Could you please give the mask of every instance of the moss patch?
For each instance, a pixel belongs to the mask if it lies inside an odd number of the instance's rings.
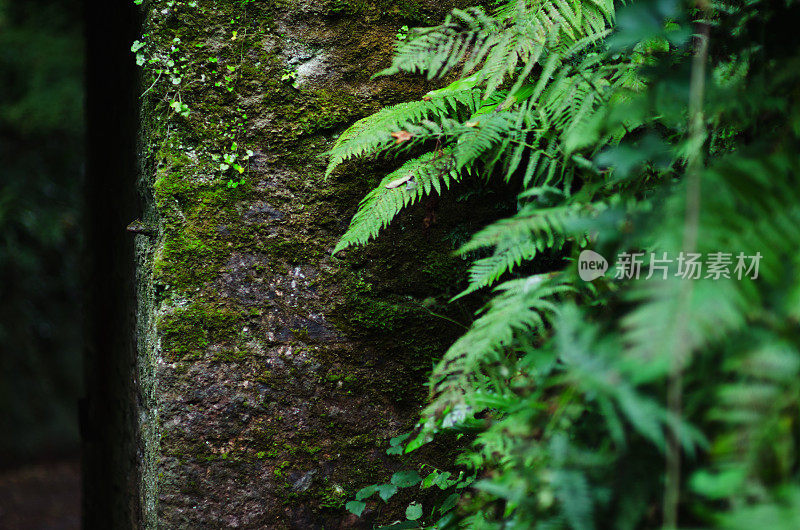
[[[177,308],[160,319],[158,326],[163,336],[162,348],[165,355],[172,360],[186,360],[190,358],[200,358],[210,344],[218,345],[225,344],[235,351],[237,334],[242,323],[242,317],[240,313],[223,305],[204,302],[195,302],[185,307]]]

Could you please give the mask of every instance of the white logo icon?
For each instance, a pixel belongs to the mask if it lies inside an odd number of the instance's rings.
[[[601,255],[591,250],[584,250],[579,254],[578,265],[578,272],[581,279],[585,281],[590,282],[598,278],[603,276],[609,267],[608,261]]]

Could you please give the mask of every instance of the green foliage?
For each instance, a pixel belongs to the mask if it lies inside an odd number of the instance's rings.
[[[416,202],[434,189],[438,191],[449,186],[451,181],[458,179],[459,175],[454,169],[449,169],[450,159],[446,152],[432,152],[411,160],[384,178],[380,185],[363,199],[347,233],[343,236],[335,248],[334,253],[354,244],[363,244],[376,236],[404,207]],[[395,187],[389,187],[400,180],[404,183]]]
[[[432,192],[443,194],[451,180],[499,180],[519,191],[517,212],[476,232],[458,252],[474,260],[464,297],[500,282],[468,331],[452,345],[430,375],[430,401],[413,436],[391,440],[390,455],[413,451],[447,430],[471,435],[455,464],[472,469],[480,479],[445,503],[453,519],[439,523],[430,510],[407,509],[420,526],[478,528],[639,528],[679,519],[688,526],[795,528],[797,524],[799,357],[796,323],[800,317],[800,196],[796,175],[800,173],[800,54],[792,21],[800,12],[798,3],[763,0],[717,4],[706,12],[684,9],[676,2],[638,1],[615,11],[611,3],[513,0],[488,13],[479,8],[454,11],[441,26],[413,30],[399,43],[393,64],[383,75],[412,71],[436,79],[460,67],[460,78],[444,91],[468,90],[475,103],[441,104],[426,100],[393,107],[365,119],[343,134],[331,152],[330,172],[347,158],[416,149],[427,150],[390,175],[362,203],[336,252],[369,241],[405,206]],[[652,277],[626,280],[617,267],[590,283],[579,279],[577,263],[580,251],[589,247],[610,258],[640,251],[646,272],[664,252],[674,258],[682,252],[760,256],[759,276],[736,275],[680,279],[674,262]],[[693,28],[702,31],[710,24],[708,55],[688,39]],[[385,186],[410,172],[419,186],[409,191]],[[546,253],[562,258],[544,268],[539,258]],[[662,496],[680,492],[677,508]],[[423,176],[414,168],[434,159]],[[438,480],[429,476],[421,479],[423,488]]]
[[[456,10],[442,26],[428,30],[415,30],[402,42],[392,68],[384,73],[425,71],[439,77],[465,58],[469,50],[476,51],[464,71],[469,72],[480,64],[476,71],[443,89],[431,92],[421,101],[397,104],[359,121],[342,134],[331,149],[326,177],[348,158],[405,152],[412,148],[427,149],[426,154],[390,176],[363,201],[347,233],[335,251],[366,242],[390,222],[400,209],[434,190],[439,193],[453,180],[476,171],[488,176],[495,167],[502,170],[507,181],[519,172],[526,186],[570,185],[577,169],[589,162],[583,157],[563,149],[559,140],[577,144],[592,120],[605,92],[618,87],[620,95],[640,84],[629,61],[605,61],[595,42],[607,33],[606,21],[614,17],[612,5],[559,3],[546,14],[539,3],[512,2],[492,18],[476,8],[468,12]],[[522,256],[532,257],[531,249],[517,253],[510,252],[497,263],[482,263],[476,271],[487,285],[498,278],[506,268],[519,264]],[[388,192],[382,189],[387,183],[411,173],[415,180],[419,166],[426,168],[422,184],[410,193],[399,190]],[[634,121],[628,120],[605,132],[596,149],[609,142],[616,142]],[[533,76],[535,66],[542,72]],[[513,67],[525,60],[525,66]],[[435,166],[426,162],[437,159]]]
[[[407,505],[405,510],[406,520],[397,522],[384,528],[418,528],[425,513],[437,520],[437,526],[446,527],[454,518],[453,511],[461,497],[461,492],[474,482],[474,476],[468,476],[462,471],[457,475],[424,464],[419,471],[413,470],[405,470],[394,473],[389,484],[375,484],[366,486],[356,493],[355,500],[347,503],[346,509],[359,517],[365,510],[370,498],[376,494],[384,502],[389,502],[401,489],[418,487],[417,489],[424,498],[421,502],[415,501]],[[390,440],[391,447],[397,446],[411,434],[409,433]],[[426,468],[431,470],[425,475]],[[419,473],[425,474],[424,478]]]
[[[193,108],[202,103],[196,99],[197,87],[212,85],[231,96],[242,76],[243,58],[246,42],[242,37],[238,40],[241,53],[235,54],[238,59],[227,64],[216,55],[209,55],[206,63],[196,64],[188,58],[198,49],[206,49],[206,43],[201,41],[193,44],[184,41],[177,34],[156,36],[146,33],[132,43],[130,50],[135,56],[137,65],[143,68],[145,90],[141,95],[150,97],[153,110],[171,117],[178,116],[191,122]],[[236,188],[245,181],[238,176],[247,172],[249,159],[254,151],[245,148],[243,137],[249,117],[242,107],[231,105],[230,117],[220,124],[222,130],[218,136],[221,143],[229,143],[233,146],[227,151],[202,153],[210,158],[211,165],[219,167],[220,176],[229,188]],[[236,40],[244,22],[250,0],[239,0],[236,5],[240,13],[230,18],[230,24],[238,29],[232,29],[231,40]],[[163,5],[166,9],[187,14],[198,11],[197,1],[169,0]],[[281,80],[290,81],[296,77],[296,72],[287,71]],[[137,5],[148,6],[136,0]],[[229,176],[235,172],[234,179]]]
[[[395,143],[391,133],[403,130],[408,124],[437,118],[462,111],[474,112],[479,104],[478,95],[475,91],[468,89],[435,91],[421,101],[399,104],[385,108],[374,114],[358,121],[339,137],[330,152],[330,160],[326,173],[327,178],[340,163],[352,158],[370,155],[387,150]]]

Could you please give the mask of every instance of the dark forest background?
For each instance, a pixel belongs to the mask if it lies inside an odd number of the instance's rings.
[[[77,403],[82,390],[81,375],[81,293],[79,281],[81,238],[80,205],[84,152],[83,79],[83,37],[81,4],[74,0],[0,0],[0,277],[0,469],[12,468],[36,460],[60,458],[77,454],[79,443]]]
[[[81,485],[79,455],[78,400],[84,391],[82,380],[83,320],[80,264],[82,253],[81,207],[85,153],[83,13],[80,0],[0,0],[0,529],[79,528]]]

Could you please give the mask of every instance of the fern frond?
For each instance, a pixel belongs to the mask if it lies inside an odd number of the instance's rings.
[[[485,97],[490,96],[506,79],[515,77],[520,69],[522,78],[526,78],[533,68],[544,56],[552,69],[561,62],[572,46],[587,39],[595,40],[604,34],[614,17],[614,8],[612,2],[576,1],[516,0],[501,6],[494,15],[488,15],[480,8],[474,7],[466,10],[454,9],[441,26],[415,29],[407,40],[400,44],[391,66],[377,75],[392,75],[400,72],[427,73],[428,79],[438,78],[446,74],[458,64],[463,64],[462,76],[476,67],[477,82],[486,84]]]
[[[472,63],[477,64],[495,44],[501,32],[501,27],[496,20],[488,15],[481,8],[473,7],[465,10],[455,9],[449,14],[441,25],[429,28],[415,28],[407,40],[400,44],[391,66],[376,75],[391,75],[402,72],[417,73],[427,72],[429,79],[440,77],[448,72],[469,53],[473,55],[468,64]]]
[[[380,230],[386,227],[403,208],[434,192],[441,193],[442,189],[449,187],[452,180],[458,180],[460,174],[454,168],[451,154],[447,151],[434,151],[407,162],[397,170],[386,176],[377,187],[363,199],[346,232],[333,250],[334,254],[350,246],[364,244],[378,234]],[[388,184],[398,179],[404,179],[413,185],[413,190],[403,186],[387,188]]]
[[[550,249],[560,249],[566,240],[565,222],[579,215],[579,211],[571,205],[564,205],[548,208],[539,208],[530,204],[523,207],[515,216],[498,221],[486,227],[477,233],[457,251],[461,256],[489,247],[495,247],[492,255],[475,261],[469,271],[469,286],[452,300],[454,300],[493,284],[504,274],[526,261],[533,259],[537,253]]]
[[[533,241],[527,240],[522,241],[512,240],[507,243],[497,247],[491,256],[477,260],[472,264],[469,270],[469,286],[450,301],[455,300],[493,284],[508,272],[512,272],[514,268],[534,258],[538,250],[536,245]]]
[[[596,326],[586,323],[584,315],[573,305],[566,305],[555,323],[555,337],[559,360],[563,363],[564,380],[585,395],[601,400],[607,400],[608,405],[619,411],[619,416],[625,419],[642,435],[647,438],[657,447],[663,449],[666,442],[665,433],[668,427],[679,424],[681,432],[681,442],[685,449],[691,449],[698,445],[705,445],[705,440],[697,431],[668,413],[662,405],[651,397],[642,394],[637,388],[641,382],[640,371],[646,367],[646,360],[640,359],[636,362],[620,359],[622,349],[617,341],[609,337],[601,337]],[[606,408],[605,413],[611,413],[608,429],[613,430],[610,420],[616,415],[612,408]]]
[[[557,313],[556,298],[575,289],[564,276],[550,274],[539,274],[522,279],[507,281],[497,288],[499,294],[491,301],[483,315],[475,321],[469,330],[450,347],[431,375],[433,399],[429,412],[449,407],[454,403],[463,402],[463,393],[469,381],[482,372],[483,367],[503,361],[505,350],[514,344],[514,339],[520,335],[533,333],[544,334],[547,321]]]
[[[475,161],[483,153],[501,141],[509,131],[512,125],[511,113],[492,113],[478,117],[476,122],[468,121],[457,139],[453,152],[457,168],[461,169]]]
[[[727,336],[744,325],[747,300],[732,280],[697,280],[689,300],[682,300],[682,283],[689,280],[668,279],[664,280],[658,278],[652,281],[640,281],[631,291],[629,300],[639,303],[638,307],[623,318],[622,323],[626,343],[631,357],[647,361],[647,369],[640,372],[638,376],[643,380],[662,377],[667,373],[673,361],[672,356],[678,341],[685,341],[691,351],[695,351]],[[675,329],[685,329],[685,333],[679,337]]]
[[[565,232],[563,223],[568,218],[575,215],[578,211],[575,206],[565,205],[543,208],[528,205],[512,217],[499,220],[478,232],[465,244],[457,252],[462,255],[482,248],[502,245],[505,241],[514,240],[518,241],[527,240],[532,241],[537,249],[541,250],[554,247],[559,236],[563,236]]]
[[[785,256],[780,249],[800,247],[800,192],[795,183],[795,176],[800,170],[796,157],[778,153],[771,156],[756,159],[741,155],[727,156],[704,173],[703,180],[705,202],[698,229],[700,250],[706,254],[724,249],[730,249],[750,255],[761,254],[760,279],[776,281],[780,277]],[[638,281],[630,290],[630,299],[640,304],[622,320],[631,356],[652,360],[650,376],[657,377],[669,366],[677,340],[686,341],[690,352],[718,343],[747,324],[749,308],[762,305],[758,293],[750,281],[731,278],[695,280],[690,298],[682,300],[681,280]],[[664,223],[660,224],[654,240],[659,248],[666,249],[675,257],[681,251],[683,195],[677,193],[677,198],[667,205]],[[680,338],[674,331],[681,326],[686,330]]]
[[[759,329],[756,336],[760,339],[754,346],[743,348],[729,356],[722,366],[727,382],[719,386],[714,404],[709,411],[708,419],[718,424],[726,425],[728,429],[717,445],[718,449],[714,455],[714,467],[721,469],[744,456],[744,463],[747,476],[764,480],[775,470],[766,471],[763,467],[763,462],[793,443],[791,431],[786,427],[795,415],[796,405],[800,399],[800,386],[797,379],[800,372],[800,354],[795,346],[785,339]]]
[[[469,113],[474,112],[479,106],[479,93],[473,89],[432,92],[428,99],[398,104],[384,108],[377,112],[356,122],[340,135],[328,153],[330,157],[325,175],[326,179],[337,166],[348,159],[370,155],[391,147],[394,142],[391,133],[405,129],[410,125],[426,119],[441,118],[465,109]]]

